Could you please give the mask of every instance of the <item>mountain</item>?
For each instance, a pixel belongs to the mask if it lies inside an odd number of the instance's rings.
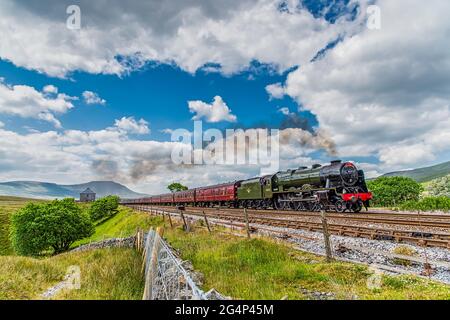
[[[382,177],[401,176],[405,177],[409,177],[419,182],[424,182],[429,181],[433,179],[442,177],[450,174],[450,161],[432,166],[410,170],[400,171],[383,174]]]
[[[88,188],[92,190],[97,194],[97,198],[103,197],[109,195],[116,195],[122,198],[136,198],[145,196],[147,195],[135,192],[123,185],[112,181],[94,181],[82,184],[72,185],[61,185],[53,183],[30,181],[13,181],[9,182],[0,183],[0,195],[17,196],[31,198],[42,198],[49,199],[71,197],[78,199],[81,192]]]

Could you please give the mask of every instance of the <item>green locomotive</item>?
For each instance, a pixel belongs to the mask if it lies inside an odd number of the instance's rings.
[[[367,188],[362,170],[358,170],[354,164],[349,162],[342,163],[339,159],[329,165],[323,166],[316,164],[310,168],[302,167],[295,170],[288,170],[265,176],[242,181],[237,189],[237,206],[251,208],[273,208],[283,210],[312,211],[323,209],[341,212],[348,211],[359,212],[363,206],[368,207],[372,195]]]

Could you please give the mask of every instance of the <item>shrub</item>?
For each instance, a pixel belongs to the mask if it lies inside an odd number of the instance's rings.
[[[368,188],[373,192],[374,196],[372,203],[377,206],[396,206],[401,204],[406,201],[418,200],[423,188],[419,183],[410,178],[404,177],[381,177],[372,181],[368,181]]]
[[[99,199],[92,203],[91,208],[90,206],[89,212],[90,216],[93,221],[97,221],[109,218],[115,215],[118,211],[119,197],[115,196],[109,196]]]
[[[442,197],[450,197],[450,175],[447,175],[447,176],[440,178],[432,180],[429,184],[427,188],[427,190],[431,196]]]
[[[56,200],[49,203],[39,203],[41,204],[30,203],[12,215],[10,236],[13,247],[18,254],[25,255],[39,255],[46,251],[53,250],[54,254],[60,253],[69,249],[70,245],[77,240],[87,237],[93,234],[94,228],[89,216],[80,209],[73,199],[64,199],[62,200]]]
[[[443,196],[439,197],[426,197],[420,200],[408,201],[402,204],[400,207],[402,210],[417,211],[446,211],[446,212],[450,211],[450,198]]]

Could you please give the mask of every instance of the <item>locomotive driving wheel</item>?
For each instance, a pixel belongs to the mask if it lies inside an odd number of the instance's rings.
[[[274,199],[273,203],[274,205],[274,209],[278,210],[282,210],[282,206],[285,204],[282,202],[281,203],[282,198],[280,196],[275,199]]]
[[[335,208],[336,212],[341,213],[345,212],[345,211],[347,208],[346,203],[342,200],[338,200],[335,204]]]
[[[358,213],[362,210],[363,204],[361,200],[358,200],[358,201],[351,205],[351,209],[354,213]]]

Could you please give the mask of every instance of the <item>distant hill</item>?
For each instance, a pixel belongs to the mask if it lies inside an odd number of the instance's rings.
[[[123,185],[112,181],[94,181],[82,184],[72,185],[61,185],[53,183],[30,181],[13,181],[9,182],[0,183],[0,195],[14,196],[30,198],[41,198],[48,199],[70,197],[77,199],[79,198],[79,194],[87,188],[89,188],[97,194],[97,198],[109,195],[116,195],[122,198],[136,198],[145,196],[147,195],[135,192]]]
[[[419,182],[424,182],[428,181],[445,176],[450,174],[450,161],[433,166],[409,170],[387,173],[381,176],[386,177],[398,176],[409,177]]]

